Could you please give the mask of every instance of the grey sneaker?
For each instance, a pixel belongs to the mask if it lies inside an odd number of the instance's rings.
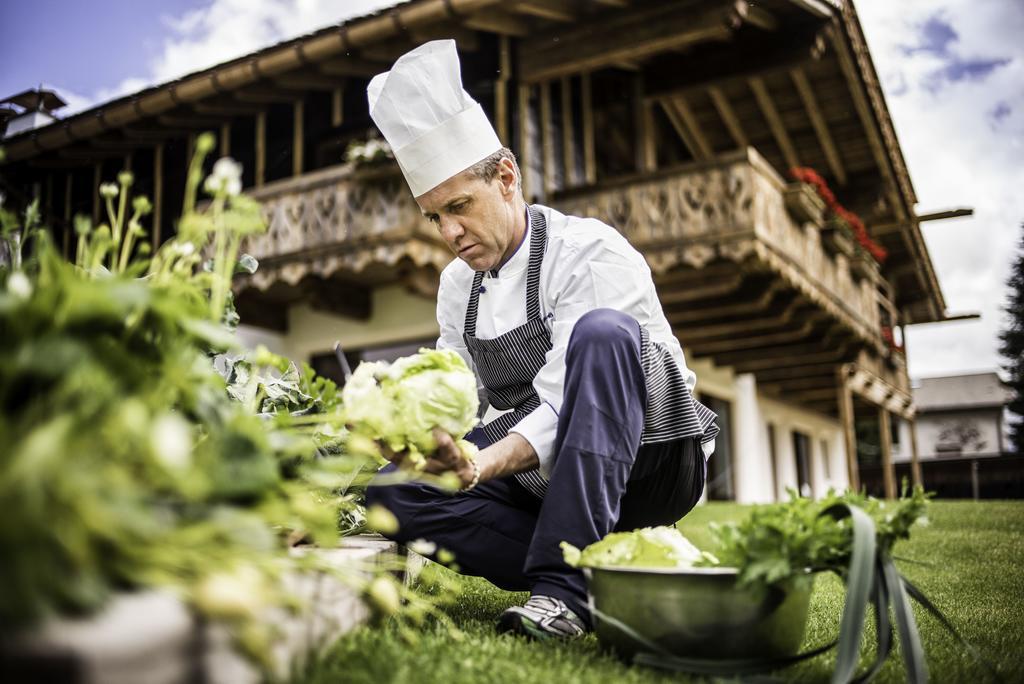
[[[583,636],[588,630],[582,619],[570,609],[561,599],[540,595],[530,597],[524,606],[516,606],[505,610],[499,618],[497,627],[499,632],[512,632],[539,640],[560,639],[571,639]]]

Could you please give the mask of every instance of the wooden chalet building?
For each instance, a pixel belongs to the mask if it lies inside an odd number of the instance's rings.
[[[127,165],[157,208],[151,229],[157,242],[172,234],[182,199],[187,159],[199,131],[217,132],[220,152],[244,163],[246,191],[264,203],[270,231],[243,248],[260,259],[260,270],[235,283],[241,315],[273,348],[328,370],[334,341],[340,339],[353,358],[380,358],[433,342],[438,331],[433,309],[438,274],[452,256],[418,210],[394,164],[357,168],[343,160],[347,145],[373,135],[364,93],[368,80],[406,51],[428,39],[454,37],[461,53],[465,86],[490,114],[500,138],[519,156],[527,198],[569,213],[599,217],[620,230],[648,257],[664,306],[698,379],[698,395],[720,415],[723,432],[712,462],[707,496],[748,502],[776,500],[791,486],[820,496],[828,486],[859,485],[856,440],[864,423],[874,424],[886,468],[885,493],[896,492],[890,455],[893,417],[912,422],[915,412],[902,348],[902,326],[943,320],[946,306],[915,213],[916,198],[854,7],[840,0],[675,0],[411,0],[268,48],[4,139],[7,160],[0,173],[11,197],[38,195],[67,250],[73,249],[70,219],[76,213],[99,215],[97,187]],[[814,168],[889,255],[881,265],[840,239],[811,186],[789,180],[792,167]]]

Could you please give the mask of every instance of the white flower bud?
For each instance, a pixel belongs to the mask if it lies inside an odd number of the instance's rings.
[[[437,549],[436,543],[421,538],[415,540],[408,545],[409,550],[424,556],[428,556],[434,553]]]
[[[33,290],[32,285],[27,276],[21,271],[14,271],[9,277],[7,283],[7,289],[14,297],[20,300],[26,300],[30,298]]]
[[[191,462],[192,440],[190,426],[181,416],[171,413],[165,413],[154,422],[151,432],[151,447],[156,458],[169,470],[178,471],[188,468]]]

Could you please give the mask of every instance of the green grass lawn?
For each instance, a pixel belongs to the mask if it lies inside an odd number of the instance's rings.
[[[589,683],[673,682],[692,681],[683,675],[629,666],[602,651],[594,635],[573,643],[537,643],[494,632],[493,623],[502,610],[525,599],[525,594],[506,593],[479,579],[467,579],[463,596],[448,612],[465,636],[455,641],[443,627],[424,627],[415,646],[402,639],[393,627],[361,628],[341,639],[302,681],[315,682],[436,682],[440,684],[584,682]],[[897,562],[904,575],[918,586],[998,669],[1005,683],[1024,681],[1024,575],[1024,502],[993,502],[941,501],[930,506],[930,526],[914,528],[911,539],[896,546],[895,554],[931,565]],[[929,614],[915,609],[933,682],[984,682],[993,680]],[[842,584],[832,575],[821,575],[816,584],[804,649],[829,642],[837,633],[843,598]],[[737,519],[745,515],[745,506],[714,503],[696,508],[678,526],[700,548],[710,548],[708,521]],[[835,650],[778,673],[791,682],[828,682]],[[902,665],[895,652],[876,681],[904,682]],[[865,665],[873,652],[873,632],[862,655]]]

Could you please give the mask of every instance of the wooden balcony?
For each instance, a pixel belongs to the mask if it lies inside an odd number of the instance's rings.
[[[738,372],[754,372],[763,390],[833,415],[837,412],[837,373],[844,364],[852,364],[877,382],[901,414],[911,405],[903,357],[889,348],[882,335],[882,311],[894,310],[884,293],[888,290],[877,269],[841,252],[832,252],[823,238],[821,212],[792,200],[795,190],[752,148],[718,158],[594,187],[564,192],[553,199],[552,204],[565,213],[599,218],[620,230],[648,258],[667,316],[690,358],[704,357]]]
[[[355,170],[346,164],[272,183],[248,192],[262,203],[268,226],[267,232],[246,239],[241,250],[254,256],[261,262],[257,273],[236,279],[235,289],[243,319],[265,327],[284,330],[286,305],[304,300],[316,308],[356,318],[368,318],[371,288],[402,281],[413,290],[432,297],[436,292],[438,273],[453,257],[430,224],[422,216],[396,166]]]

